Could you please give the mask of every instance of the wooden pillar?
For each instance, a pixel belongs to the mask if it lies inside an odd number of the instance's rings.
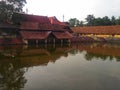
[[[55,39],[54,37],[53,42],[55,45]]]
[[[68,43],[71,43],[71,41],[72,40],[68,39]]]
[[[63,40],[61,38],[61,48],[63,45]]]
[[[36,40],[36,44],[38,45],[38,40]]]
[[[47,39],[45,39],[45,44],[47,44]]]
[[[70,48],[71,41],[72,40],[68,39],[68,45]]]
[[[45,39],[45,48],[47,48],[47,39]]]

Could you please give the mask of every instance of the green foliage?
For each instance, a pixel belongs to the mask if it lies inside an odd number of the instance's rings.
[[[26,2],[26,0],[3,0],[1,1],[0,2],[0,23],[7,23],[12,22],[11,19],[14,12],[22,12],[22,9]]]
[[[119,18],[115,18],[115,16],[113,16],[110,18],[107,16],[105,16],[101,18],[102,17],[95,18],[95,16],[93,15],[87,15],[86,19],[85,17],[85,23],[84,21],[80,21],[76,18],[74,18],[70,19],[68,23],[69,23],[69,25],[73,27],[74,26],[102,26],[115,25],[120,25],[120,16]],[[76,22],[77,22],[77,23],[76,24]]]
[[[94,25],[94,21],[95,19],[94,15],[88,15],[87,18],[84,19],[87,21],[87,25],[89,26],[93,26]]]
[[[71,27],[75,26],[79,26],[79,20],[76,19],[78,18],[73,18],[69,20],[69,24]]]

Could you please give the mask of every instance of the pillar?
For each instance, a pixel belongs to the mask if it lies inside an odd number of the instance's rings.
[[[45,39],[45,44],[47,44],[47,39]]]
[[[36,40],[36,44],[38,45],[38,40]]]
[[[55,37],[53,40],[53,46],[55,49]]]
[[[63,45],[63,40],[61,38],[61,48]]]
[[[71,41],[72,40],[68,39],[68,44],[70,48]]]
[[[71,43],[71,41],[72,40],[68,39],[68,43]]]
[[[55,39],[54,37],[53,42],[55,45]]]

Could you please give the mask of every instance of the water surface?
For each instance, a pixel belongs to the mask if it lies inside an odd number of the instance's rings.
[[[0,89],[3,90],[120,90],[120,46],[119,44],[101,43],[103,44],[98,43],[94,43],[90,44],[83,44],[63,45],[48,45],[28,46],[0,46]]]

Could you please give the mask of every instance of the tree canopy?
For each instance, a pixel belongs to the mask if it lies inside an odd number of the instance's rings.
[[[14,12],[22,12],[23,6],[26,4],[26,0],[1,0],[0,3],[0,23],[5,23],[12,22],[11,19]]]
[[[85,21],[80,21],[76,18],[73,18],[68,21],[69,25],[72,26],[102,26],[115,25],[120,25],[120,17],[116,18],[117,17],[113,16],[110,18],[107,16],[101,17],[97,17],[97,18],[93,15],[87,15],[87,18],[86,16]],[[77,20],[77,24],[75,23]]]

